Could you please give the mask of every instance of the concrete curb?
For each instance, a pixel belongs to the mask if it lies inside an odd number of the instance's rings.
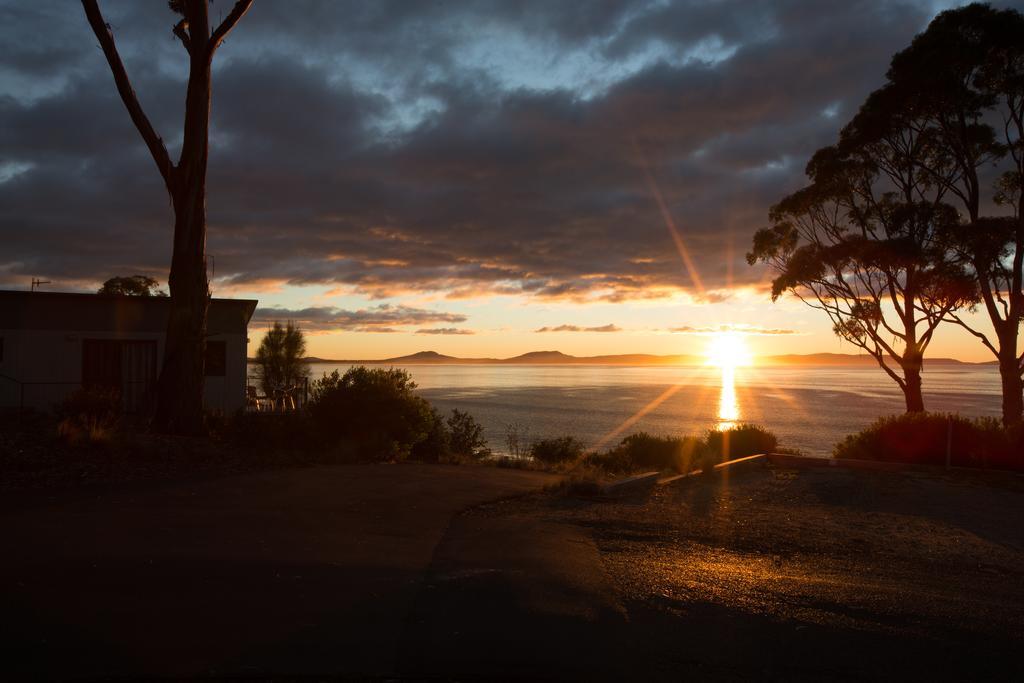
[[[715,465],[714,470],[725,470],[734,471],[738,469],[745,469],[754,465],[764,465],[766,460],[767,454],[757,454],[727,461]]]
[[[745,457],[723,462],[714,466],[714,473],[723,473],[749,469],[754,466],[762,466],[767,462],[768,454],[757,454]],[[681,474],[674,475],[657,480],[657,485],[666,485],[680,480],[697,476],[703,474],[703,470],[695,470],[690,472]]]

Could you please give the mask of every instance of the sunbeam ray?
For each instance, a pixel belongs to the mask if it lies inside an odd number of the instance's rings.
[[[634,141],[634,145],[644,173],[646,184],[657,204],[663,220],[691,280],[695,288],[702,296],[706,291],[696,265],[679,231],[644,155]]]

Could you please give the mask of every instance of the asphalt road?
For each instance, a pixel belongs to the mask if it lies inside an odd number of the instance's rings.
[[[128,487],[118,492],[66,494],[31,505],[7,506],[0,513],[0,634],[5,655],[0,660],[0,679],[146,676],[392,676],[397,672],[400,642],[418,642],[405,635],[436,548],[456,512],[478,504],[539,489],[554,477],[537,473],[492,468],[403,465],[371,465],[278,471],[160,487]]]

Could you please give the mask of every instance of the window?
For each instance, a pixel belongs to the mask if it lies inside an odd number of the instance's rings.
[[[223,341],[207,341],[205,348],[205,376],[210,377],[223,377],[226,373],[226,343]]]
[[[123,409],[130,413],[145,413],[151,405],[157,373],[157,342],[153,340],[107,339],[83,339],[82,344],[82,386],[87,389],[99,389],[115,391],[119,394]]]
[[[104,339],[85,339],[82,343],[82,385],[87,389],[97,389],[121,391],[123,382],[122,342],[118,340]]]

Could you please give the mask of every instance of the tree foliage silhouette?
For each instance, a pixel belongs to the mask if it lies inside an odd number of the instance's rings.
[[[941,183],[964,214],[961,223],[950,236],[950,248],[958,259],[973,272],[978,283],[979,301],[993,329],[990,334],[955,311],[948,317],[975,335],[998,360],[1002,383],[1004,424],[1019,423],[1024,412],[1024,357],[1019,350],[1019,329],[1024,313],[1024,190],[1024,15],[1014,10],[997,10],[985,5],[975,4],[940,13],[909,47],[893,57],[886,86],[894,92],[895,110],[917,112],[921,134],[935,138],[936,157],[916,160],[921,169],[932,172],[935,183]],[[990,189],[980,176],[994,165],[1002,172]],[[1003,215],[983,216],[984,206],[1002,207]],[[951,174],[934,171],[942,168],[952,169]]]
[[[302,330],[289,321],[284,327],[277,321],[263,338],[257,351],[256,358],[259,367],[261,386],[265,394],[270,396],[276,391],[298,386],[308,375],[308,367],[303,360],[306,354],[306,344]]]
[[[773,301],[787,291],[830,316],[835,334],[870,354],[903,391],[907,412],[924,411],[921,374],[925,352],[944,316],[970,299],[974,287],[962,269],[944,258],[942,235],[956,220],[956,211],[941,201],[941,195],[909,165],[908,158],[924,152],[925,142],[904,127],[890,131],[881,144],[861,145],[858,126],[873,115],[875,103],[869,101],[844,132],[839,146],[818,150],[806,169],[812,184],[780,201],[769,213],[773,226],[757,231],[748,262],[767,262],[777,273],[772,289]]]
[[[158,289],[159,283],[155,279],[141,275],[115,276],[105,281],[97,293],[101,295],[155,297],[165,297],[167,293]]]
[[[131,118],[152,156],[169,194],[175,217],[172,260],[168,282],[171,300],[163,363],[158,383],[154,427],[167,432],[193,434],[202,431],[204,356],[209,289],[206,271],[206,181],[211,100],[211,71],[214,54],[228,34],[251,6],[253,0],[238,0],[220,24],[211,31],[208,0],[171,0],[169,8],[182,18],[171,29],[188,54],[189,65],[182,147],[177,163],[172,163],[164,142],[154,129],[139,103],[116,47],[110,27],[105,21],[95,0],[81,0],[86,16],[110,67],[119,94]]]
[[[939,14],[909,47],[893,57],[885,85],[869,96],[854,119],[843,130],[838,145],[818,152],[807,167],[813,184],[785,199],[771,211],[772,227],[757,232],[748,262],[765,261],[777,269],[772,298],[791,290],[831,315],[836,333],[871,353],[906,393],[908,411],[920,410],[920,373],[925,351],[939,322],[952,321],[970,330],[999,360],[1003,384],[1003,418],[1006,423],[1021,421],[1023,357],[1018,352],[1018,332],[1024,309],[1021,270],[1024,259],[1024,193],[1021,189],[1024,164],[1024,18],[1019,12],[974,4]],[[985,168],[1001,164],[1004,168],[988,203],[1006,207],[1010,215],[981,216],[987,193],[982,180]],[[961,313],[982,303],[996,333],[994,342]],[[999,134],[991,122],[999,118],[1003,125]]]

